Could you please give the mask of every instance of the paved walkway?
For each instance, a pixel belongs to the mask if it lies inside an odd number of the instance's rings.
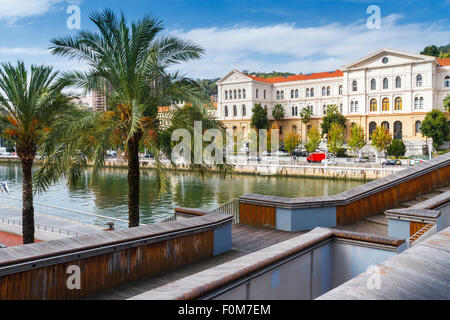
[[[48,232],[52,232],[52,227],[58,229],[58,230],[53,230],[54,233],[59,233],[60,228],[64,231],[69,231],[69,236],[74,236],[76,233],[87,234],[100,231],[103,229],[98,226],[83,224],[76,221],[55,216],[43,214],[35,211],[35,224],[39,225],[39,229],[46,228]],[[12,225],[12,220],[14,220],[16,227],[18,222],[21,222],[22,218],[22,213],[20,208],[7,206],[3,204],[0,204],[0,230],[5,230]]]

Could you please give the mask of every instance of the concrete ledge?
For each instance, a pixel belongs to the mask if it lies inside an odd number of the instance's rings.
[[[177,215],[178,213],[182,214],[196,216],[202,216],[213,213],[212,211],[204,210],[200,209],[186,208],[182,208],[178,207],[174,209],[174,210]]]

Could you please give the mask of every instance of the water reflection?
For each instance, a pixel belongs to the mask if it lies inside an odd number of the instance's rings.
[[[247,193],[254,193],[290,197],[304,197],[328,195],[336,194],[360,185],[362,182],[313,179],[240,175],[234,175],[224,178],[218,175],[212,175],[205,177],[185,172],[169,173],[169,179],[168,194],[158,199],[158,193],[155,187],[155,173],[150,170],[143,170],[141,176],[141,223],[150,223],[169,216],[173,213],[173,208],[179,206],[206,209],[213,209],[226,202]],[[98,180],[93,186],[89,186],[90,170],[85,171],[77,185],[69,188],[63,180],[53,186],[46,192],[35,196],[36,201],[47,203],[64,207],[118,218],[127,219],[127,171],[123,169],[106,169],[101,174]],[[21,198],[21,170],[20,165],[12,164],[1,164],[0,169],[0,181],[8,181],[13,195]]]

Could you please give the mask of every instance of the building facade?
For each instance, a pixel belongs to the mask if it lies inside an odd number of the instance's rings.
[[[434,57],[388,49],[382,49],[335,71],[265,79],[247,75],[234,70],[217,82],[218,90],[218,103],[217,116],[226,127],[235,131],[239,130],[247,138],[254,104],[259,103],[268,110],[269,119],[272,119],[272,109],[275,104],[282,104],[285,110],[285,118],[279,124],[281,136],[290,131],[300,134],[304,142],[309,126],[320,126],[321,119],[326,113],[326,106],[332,104],[337,105],[340,111],[348,120],[348,130],[353,122],[361,125],[365,129],[367,140],[376,127],[383,125],[398,139],[403,139],[409,148],[421,150],[425,140],[420,131],[421,124],[427,112],[436,109],[444,111],[443,99],[450,93],[450,59],[438,59]],[[314,117],[307,125],[302,123],[299,112],[304,108],[310,108]]]

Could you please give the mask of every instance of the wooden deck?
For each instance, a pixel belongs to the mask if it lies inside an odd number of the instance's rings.
[[[121,286],[115,288],[90,297],[89,299],[100,300],[124,300],[150,290],[191,275],[251,253],[303,234],[305,232],[291,232],[279,231],[271,229],[250,226],[241,224],[232,225],[232,250],[223,254],[195,263],[183,266],[173,271],[158,275],[147,279],[134,282]]]

